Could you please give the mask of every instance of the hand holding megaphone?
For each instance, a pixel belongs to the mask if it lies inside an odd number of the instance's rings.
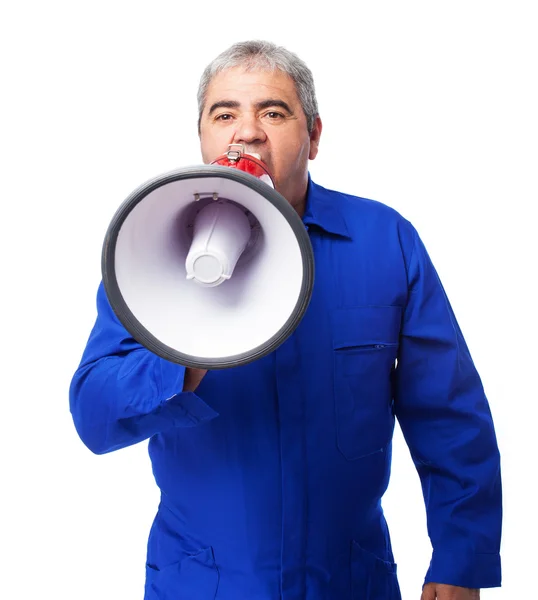
[[[206,374],[208,369],[186,368],[183,389],[184,392],[194,392],[197,388]]]

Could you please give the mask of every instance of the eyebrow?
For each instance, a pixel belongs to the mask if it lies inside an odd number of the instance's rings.
[[[262,110],[266,108],[274,107],[278,107],[282,108],[290,114],[294,114],[287,103],[281,100],[277,99],[272,99],[270,98],[259,102],[255,105],[257,110]]]
[[[285,110],[292,116],[293,112],[287,103],[282,100],[269,98],[269,99],[264,100],[257,103],[255,105],[256,110],[262,110],[266,108],[273,107],[279,107]],[[208,114],[209,116],[219,108],[226,108],[235,109],[240,108],[241,105],[239,101],[223,100],[214,103],[211,106]]]
[[[240,103],[236,101],[232,101],[222,100],[224,101],[220,101],[213,103],[209,111],[209,116],[216,110],[220,108],[238,108],[240,107]]]

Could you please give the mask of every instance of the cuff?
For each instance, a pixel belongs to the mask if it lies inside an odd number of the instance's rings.
[[[168,399],[161,407],[161,414],[171,417],[173,421],[174,426],[181,427],[190,427],[202,424],[220,415],[215,411],[193,392],[182,392]]]
[[[433,552],[432,559],[424,583],[432,582],[475,589],[501,587],[501,560],[499,554],[476,554],[466,553],[455,551],[442,550]]]

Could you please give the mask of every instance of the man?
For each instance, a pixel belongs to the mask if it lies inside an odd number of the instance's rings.
[[[421,600],[470,600],[479,597],[479,588],[500,586],[501,487],[499,457],[493,424],[483,387],[438,276],[414,227],[386,205],[321,188],[309,178],[308,162],[317,156],[322,128],[310,71],[296,55],[266,42],[236,43],[205,70],[199,89],[199,132],[204,163],[212,162],[232,143],[243,144],[247,152],[257,153],[270,170],[277,190],[292,204],[308,229],[316,260],[316,278],[311,303],[297,330],[273,353],[246,366],[211,372],[184,368],[157,357],[132,339],[113,314],[101,284],[98,294],[98,317],[70,389],[70,408],[81,439],[95,454],[107,453],[147,439],[154,473],[162,499],[148,539],[145,600],[191,599],[252,600],[400,600],[400,594],[389,534],[380,503],[389,481],[394,418],[398,419],[422,482],[433,552]]]

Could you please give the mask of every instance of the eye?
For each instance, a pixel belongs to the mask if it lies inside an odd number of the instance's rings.
[[[233,117],[231,114],[227,113],[222,113],[224,114],[217,115],[215,118],[216,121],[230,121]]]
[[[269,118],[271,120],[276,120],[283,119],[284,117],[284,115],[278,112],[274,111],[268,111],[265,116]]]

